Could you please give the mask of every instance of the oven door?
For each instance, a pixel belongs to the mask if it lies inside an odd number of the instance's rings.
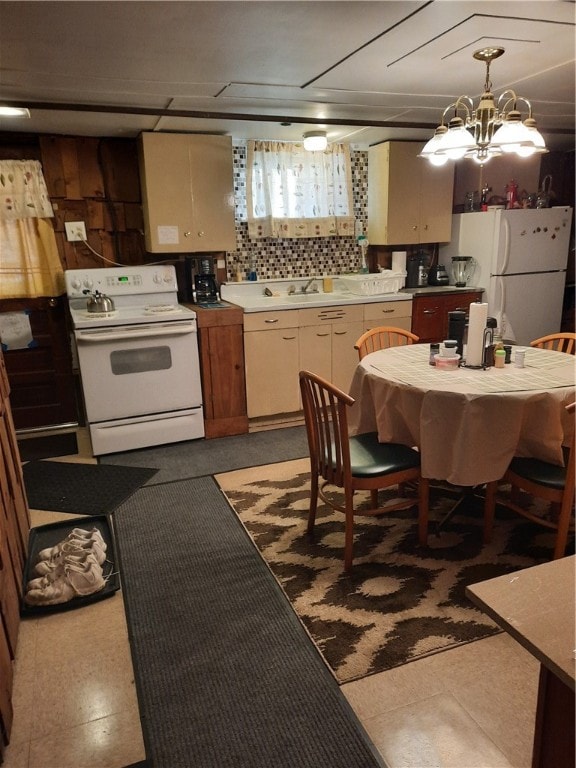
[[[142,415],[163,413],[202,406],[196,319],[184,321],[160,322],[144,325],[105,327],[76,330],[75,335],[87,418],[90,423]]]

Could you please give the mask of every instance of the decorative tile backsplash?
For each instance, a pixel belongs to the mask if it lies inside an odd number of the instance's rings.
[[[361,263],[360,249],[354,237],[340,237],[308,238],[300,240],[281,238],[270,238],[254,240],[249,237],[246,219],[246,146],[234,146],[234,181],[235,191],[237,252],[226,254],[228,280],[233,280],[238,267],[245,280],[251,256],[255,256],[258,279],[305,277],[313,275],[336,274],[359,270]],[[368,152],[351,150],[354,210],[355,219],[361,221],[365,232],[367,224]]]

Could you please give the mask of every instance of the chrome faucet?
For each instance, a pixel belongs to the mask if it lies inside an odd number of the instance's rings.
[[[301,292],[305,294],[307,293],[309,288],[315,283],[316,279],[315,275],[308,280],[308,281],[305,286],[301,286]],[[318,291],[318,286],[314,284],[314,287],[310,292],[315,293],[319,292]]]

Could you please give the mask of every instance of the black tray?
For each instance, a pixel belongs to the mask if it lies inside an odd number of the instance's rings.
[[[78,608],[112,596],[121,587],[115,550],[115,538],[112,520],[110,515],[96,515],[71,518],[57,523],[49,524],[32,528],[29,533],[28,556],[24,569],[24,591],[28,582],[38,576],[34,572],[38,553],[43,549],[55,545],[62,540],[76,527],[87,529],[98,528],[107,546],[106,555],[108,560],[102,565],[104,576],[107,580],[103,589],[91,595],[75,597],[68,601],[57,605],[35,606],[27,605],[22,598],[20,610],[22,616],[37,615]]]

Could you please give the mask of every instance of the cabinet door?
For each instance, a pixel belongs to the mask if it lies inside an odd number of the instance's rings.
[[[332,329],[332,382],[341,389],[348,393],[353,376],[359,361],[358,353],[353,345],[362,334],[364,329],[362,321],[349,323],[333,324]]]
[[[316,374],[331,382],[332,378],[332,325],[324,325],[308,326],[300,328],[300,370],[307,370]]]
[[[279,330],[253,331],[244,334],[246,374],[247,405],[249,418],[296,412],[300,409],[299,377],[299,332],[297,328],[277,329]]]
[[[412,332],[419,336],[420,342],[431,342],[442,341],[445,337],[446,320],[445,322],[446,306],[443,296],[416,296],[413,300]]]
[[[207,438],[247,432],[245,373],[244,368],[243,337],[242,325],[233,325],[199,328],[200,356],[201,362],[204,406],[205,432]]]
[[[420,171],[417,154],[421,145],[409,142],[386,142],[369,148],[368,183],[368,239],[373,244],[415,244],[419,242],[419,198],[418,194]]]
[[[146,248],[149,252],[176,253],[202,251],[232,251],[236,249],[233,192],[233,157],[230,137],[181,134],[143,133],[140,139],[140,166],[144,213]]]
[[[418,154],[423,145],[417,142],[391,141],[369,148],[368,187],[368,239],[372,244],[405,245],[434,242],[450,241],[454,173],[452,164],[441,168],[433,167]]]
[[[454,174],[452,162],[440,167],[433,166],[426,160],[418,158],[421,165],[420,204],[420,219],[419,223],[420,243],[449,242],[451,238]]]
[[[192,242],[196,251],[236,251],[236,242],[234,212],[233,157],[231,136],[201,136],[189,136],[190,141],[188,145],[193,215],[189,236],[184,232],[184,237]]]

